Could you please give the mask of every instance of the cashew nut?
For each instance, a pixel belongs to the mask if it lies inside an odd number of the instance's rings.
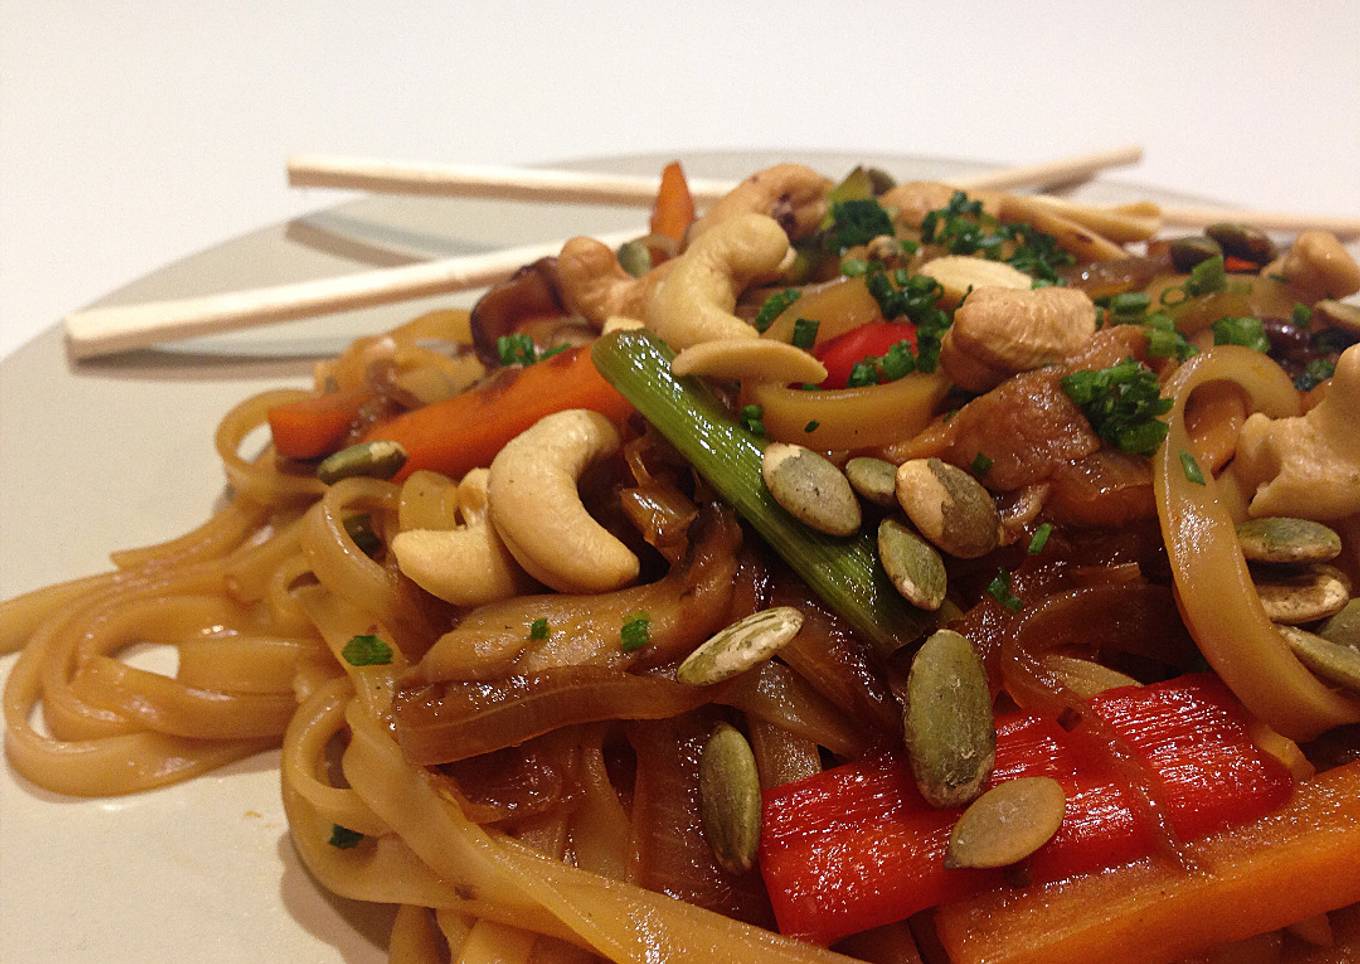
[[[1263,270],[1262,274],[1275,273],[1283,274],[1291,286],[1311,295],[1310,301],[1326,298],[1341,299],[1360,290],[1360,266],[1333,233],[1312,229],[1299,234],[1293,245],[1280,260]]]
[[[953,325],[946,331],[941,350],[941,364],[955,383],[971,391],[987,391],[1013,374],[1035,369],[1068,357],[1095,333],[1095,308],[1089,297],[1078,289],[1050,287],[1033,290],[983,288],[975,290],[956,312]]]
[[[615,331],[622,331],[642,329],[646,327],[644,322],[638,319],[620,315],[607,317],[601,330],[601,334],[609,334]]]
[[[1252,414],[1243,425],[1238,438],[1235,471],[1256,491],[1248,509],[1252,517],[1275,516],[1297,517],[1321,521],[1339,520],[1360,511],[1360,435],[1354,428],[1360,420],[1360,346],[1351,346],[1340,356],[1330,388],[1323,400],[1303,416],[1271,419],[1260,413]]]
[[[1081,262],[1094,262],[1125,259],[1132,256],[1126,249],[1073,218],[1065,215],[1071,212],[1059,213],[1049,206],[1031,197],[1005,194],[1000,198],[1000,215],[1004,220],[1024,222],[1055,238],[1059,246],[1072,253]]]
[[[922,266],[918,273],[934,278],[943,288],[942,303],[949,307],[956,307],[965,297],[970,289],[979,289],[984,287],[1029,290],[1032,285],[1032,277],[1005,263],[969,256],[952,255],[934,259]]]
[[[461,606],[477,606],[533,591],[534,583],[521,569],[487,519],[487,489],[489,472],[485,469],[477,469],[468,473],[458,487],[458,506],[465,525],[457,529],[409,529],[398,534],[389,544],[402,573],[436,597]]]
[[[607,245],[589,237],[575,237],[565,242],[557,261],[558,280],[565,306],[598,328],[612,315],[642,317],[650,292],[671,269],[672,261],[665,262],[641,277],[633,277],[620,265],[615,254]]]
[[[958,189],[944,183],[923,181],[913,181],[894,186],[879,198],[881,205],[895,210],[895,219],[898,223],[914,228],[919,228],[925,217],[930,211],[946,207]],[[990,192],[970,191],[968,195],[970,199],[982,202],[982,212],[995,216],[997,212],[998,197]]]
[[[691,226],[689,234],[690,242],[732,219],[753,213],[773,217],[790,239],[799,239],[814,233],[827,212],[826,195],[833,183],[808,167],[795,164],[779,164],[751,175],[711,207],[706,214]]]
[[[607,418],[591,410],[575,409],[548,415],[508,443],[493,460],[489,476],[490,519],[514,558],[535,578],[561,592],[604,592],[617,589],[636,578],[640,565],[635,555],[588,514],[577,491],[577,479],[589,464],[613,454],[620,445],[620,436]]]
[[[775,277],[793,253],[783,229],[770,217],[759,214],[742,214],[718,225],[693,242],[683,255],[667,264],[675,265],[651,292],[645,316],[649,327],[675,348],[682,349],[704,341],[758,337],[753,327],[732,313],[741,292],[754,281]]]
[[[763,339],[742,338],[709,341],[683,349],[672,361],[672,372],[678,376],[697,375],[728,379],[741,379],[758,382],[818,384],[828,376],[824,365],[809,353],[790,344]]]

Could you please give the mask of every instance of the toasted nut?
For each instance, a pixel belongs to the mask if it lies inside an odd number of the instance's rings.
[[[940,300],[947,307],[956,307],[970,291],[985,288],[997,288],[1019,290],[1031,290],[1032,281],[1030,276],[1003,262],[968,256],[946,256],[932,260],[921,267],[917,273],[932,277],[942,286],[943,294]]]
[[[759,841],[761,822],[761,791],[753,752],[743,735],[729,724],[719,723],[704,746],[700,761],[700,810],[705,837],[718,863],[732,874],[744,874],[754,866]]]
[[[879,526],[877,542],[880,561],[893,584],[900,594],[915,606],[930,611],[938,611],[945,597],[947,578],[943,561],[935,549],[898,521],[886,518]]]
[[[895,482],[897,501],[923,536],[946,553],[961,558],[977,558],[996,548],[999,536],[1000,516],[987,490],[971,476],[954,466],[935,458],[910,460],[898,467]]]
[[[1360,337],[1360,307],[1331,299],[1324,299],[1313,305],[1314,318],[1318,319],[1333,327],[1338,328],[1356,337]]]
[[[693,685],[710,685],[731,678],[770,658],[797,635],[803,624],[803,614],[794,607],[777,607],[752,614],[723,629],[697,648],[677,667],[676,678],[681,682]]]
[[[1332,642],[1360,650],[1360,598],[1349,600],[1341,611],[1329,618],[1318,630],[1318,634]]]
[[[620,588],[635,579],[640,568],[636,555],[588,514],[577,490],[577,480],[587,465],[611,455],[620,447],[619,434],[607,418],[594,411],[574,409],[548,415],[505,445],[492,462],[489,480],[489,498],[492,522],[509,551],[527,572],[556,590],[570,593],[605,592]]]
[[[787,237],[777,221],[760,214],[744,214],[723,222],[692,242],[686,253],[662,266],[673,266],[648,297],[645,319],[649,327],[678,350],[705,341],[727,338],[757,338],[756,329],[732,313],[740,293],[755,280],[777,277],[792,254]]]
[[[403,446],[394,441],[379,440],[355,444],[330,455],[317,466],[316,473],[318,479],[328,485],[350,477],[392,478],[407,461],[407,453]]]
[[[586,237],[574,237],[565,242],[557,259],[556,274],[563,301],[570,310],[598,327],[611,315],[641,317],[652,292],[668,274],[673,262],[666,262],[641,277],[634,277],[620,265],[613,250],[598,240]]]
[[[1296,657],[1317,676],[1360,694],[1360,650],[1331,641],[1321,636],[1287,625],[1276,626]]]
[[[830,461],[805,447],[783,443],[772,443],[766,448],[762,461],[762,476],[772,496],[788,512],[811,528],[831,535],[846,536],[857,531],[861,523],[861,510],[847,479]]]
[[[806,166],[794,164],[779,164],[755,173],[748,177],[710,207],[703,217],[692,225],[689,234],[691,243],[719,226],[749,214],[757,214],[774,218],[790,239],[798,239],[813,234],[827,212],[826,194],[832,186],[831,181]]]
[[[972,391],[987,391],[1008,375],[1037,368],[1059,361],[1078,350],[1095,333],[1095,306],[1084,292],[1071,288],[1049,287],[1035,290],[1015,290],[1003,288],[981,288],[974,291],[956,313],[953,325],[946,332],[941,360],[954,382]],[[959,364],[961,357],[1001,373],[1001,379],[984,381],[970,367]]]
[[[1271,261],[1277,254],[1276,246],[1269,236],[1255,227],[1231,222],[1221,222],[1205,228],[1205,234],[1219,244],[1224,254],[1253,262],[1259,265]]]
[[[1004,782],[986,792],[969,806],[952,829],[945,859],[946,868],[996,868],[1012,865],[1033,854],[1057,833],[1065,812],[1065,795],[1060,783],[1048,777],[1027,777]]]
[[[958,807],[975,798],[994,767],[995,735],[989,686],[981,659],[967,639],[951,630],[939,630],[926,641],[914,658],[908,677],[904,734],[915,782],[926,801],[936,807]]]
[[[1329,561],[1339,555],[1342,547],[1339,535],[1327,526],[1308,520],[1283,517],[1270,517],[1250,520],[1237,526],[1237,535],[1244,555],[1249,561],[1269,563],[1304,563]]]
[[[865,247],[865,256],[870,259],[878,261],[889,267],[895,267],[908,258],[900,241],[892,235],[884,234],[871,239]]]
[[[1294,244],[1285,255],[1281,268],[1289,283],[1305,291],[1316,292],[1328,298],[1341,299],[1360,290],[1360,267],[1334,234],[1324,231],[1305,231],[1297,237]]]
[[[620,266],[630,275],[635,278],[645,275],[653,267],[651,253],[647,245],[640,240],[634,240],[622,244],[617,251],[617,259]]]
[[[1213,257],[1220,256],[1223,252],[1221,246],[1214,239],[1204,236],[1188,236],[1174,239],[1169,243],[1169,251],[1172,262],[1177,271],[1187,273],[1198,264]]]
[[[790,344],[763,339],[721,339],[693,345],[680,351],[672,361],[672,372],[678,376],[694,375],[761,382],[818,384],[827,377],[827,371],[821,362],[807,352]]]
[[[1334,567],[1322,564],[1315,564],[1297,568],[1253,568],[1253,582],[1268,617],[1275,622],[1290,625],[1309,623],[1335,615],[1346,606],[1350,595],[1350,583],[1345,574]]]
[[[1089,698],[1107,690],[1141,685],[1137,679],[1090,660],[1050,653],[1043,657],[1042,664],[1068,690],[1081,699]]]
[[[886,508],[896,506],[895,483],[896,467],[893,463],[880,459],[865,457],[856,457],[848,460],[843,469],[853,489],[863,498],[876,505]]]
[[[606,319],[601,330],[601,334],[608,334],[614,331],[643,329],[646,325],[641,320],[619,315],[612,315]]]

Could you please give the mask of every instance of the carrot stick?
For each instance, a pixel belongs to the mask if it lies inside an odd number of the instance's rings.
[[[695,216],[695,206],[679,161],[667,165],[663,170],[650,224],[652,233],[662,235],[682,244],[687,231]]]
[[[633,409],[596,371],[588,348],[563,352],[523,369],[506,369],[479,388],[406,413],[371,429],[364,440],[384,439],[399,442],[406,450],[409,458],[395,480],[400,481],[414,471],[427,468],[457,479],[473,468],[489,466],[492,459],[507,442],[548,414],[574,408],[591,409],[619,421]]]
[[[310,459],[331,453],[337,448],[358,416],[362,406],[375,396],[366,387],[333,392],[278,406],[269,410],[268,418],[276,451],[285,457],[297,459]]]
[[[1144,860],[1111,873],[1091,875],[1025,890],[1001,889],[947,906],[936,913],[937,931],[954,964],[986,961],[998,964],[1159,961],[1179,958],[1196,950],[1240,939],[1360,901],[1360,763],[1351,763],[1326,772],[1298,786],[1291,802],[1281,811],[1188,845],[1187,856],[1198,869],[1189,872],[1162,862]]]

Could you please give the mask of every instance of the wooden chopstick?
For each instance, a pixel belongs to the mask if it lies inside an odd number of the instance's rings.
[[[265,324],[482,287],[503,280],[520,267],[542,257],[558,255],[566,239],[556,241],[514,247],[488,253],[453,257],[408,265],[357,272],[334,277],[219,294],[132,305],[86,309],[66,315],[64,326],[69,355],[80,360],[149,346],[158,343],[235,330]],[[642,228],[599,235],[600,241],[613,247],[647,232]]]
[[[1330,231],[1341,238],[1360,236],[1360,217],[1297,214],[1288,212],[1247,210],[1212,206],[1180,205],[1163,205],[1161,208],[1163,223],[1189,227],[1203,227],[1222,222],[1234,222],[1252,225],[1263,230],[1296,231],[1313,229]]]
[[[657,177],[500,166],[412,162],[306,154],[287,161],[289,185],[358,189],[380,193],[492,198],[543,202],[630,205],[652,205],[660,182]],[[1080,180],[1107,168],[1137,163],[1143,154],[1141,148],[1134,146],[1019,167],[1012,167],[954,178],[949,182],[963,189],[998,189],[1022,186],[1043,187]],[[706,178],[689,179],[690,193],[698,203],[710,203],[725,195],[740,182]]]

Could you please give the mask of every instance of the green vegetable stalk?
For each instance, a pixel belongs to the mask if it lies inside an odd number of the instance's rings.
[[[672,351],[657,336],[642,330],[614,332],[595,341],[592,358],[601,375],[625,396],[835,612],[886,656],[920,637],[934,627],[934,616],[911,606],[898,594],[877,561],[872,533],[863,532],[852,538],[829,537],[809,529],[780,507],[765,488],[761,477],[762,442],[739,425],[704,384],[693,377],[678,378],[671,373]]]

